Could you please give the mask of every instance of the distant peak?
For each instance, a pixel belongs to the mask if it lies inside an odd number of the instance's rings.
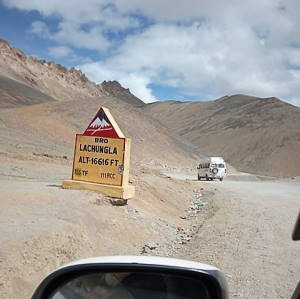
[[[112,96],[116,97],[129,103],[138,106],[143,106],[144,104],[145,103],[130,92],[129,88],[124,88],[118,81],[114,80],[110,81],[104,81],[101,83],[97,85],[108,94]]]
[[[278,98],[273,96],[271,97],[264,97],[266,98],[239,94],[234,94],[236,95],[226,96],[222,97],[214,101],[219,107],[223,109],[223,108],[227,109],[240,106],[241,107],[247,105],[256,105],[262,107],[270,107],[272,106],[281,107],[292,104],[290,104]]]
[[[221,102],[241,102],[260,101],[271,101],[273,102],[280,101],[279,99],[275,97],[271,97],[265,98],[253,96],[242,94],[236,94],[232,95],[227,95],[219,98],[214,101]]]
[[[128,90],[129,92],[129,89],[124,88],[119,82],[115,80],[109,81],[104,80],[101,84],[104,88],[113,88],[118,89],[123,91],[124,90]]]

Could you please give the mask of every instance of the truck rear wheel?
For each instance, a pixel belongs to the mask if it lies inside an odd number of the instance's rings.
[[[223,181],[223,178],[220,178],[220,181]]]
[[[198,173],[198,179],[200,182],[201,178],[201,177]]]

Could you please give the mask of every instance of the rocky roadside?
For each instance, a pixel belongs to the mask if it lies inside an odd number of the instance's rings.
[[[194,198],[190,201],[189,205],[184,214],[180,215],[179,218],[185,221],[184,225],[175,227],[175,233],[174,242],[169,243],[165,244],[160,244],[156,242],[151,241],[143,245],[141,249],[140,254],[145,255],[153,255],[174,257],[178,256],[178,253],[183,251],[185,247],[188,247],[194,236],[198,234],[202,227],[205,221],[209,218],[213,216],[218,209],[218,207],[214,200],[215,193],[216,189],[208,187],[208,188],[201,187],[193,190]]]
[[[114,255],[151,255],[177,257],[179,251],[190,243],[202,224],[217,210],[213,199],[214,195],[212,189],[197,182],[169,178],[158,171],[146,169],[140,172],[132,172],[132,182],[137,188],[136,197],[127,202],[116,202],[93,192],[72,190],[65,190],[60,187],[61,181],[60,177],[64,177],[70,168],[64,165],[54,168],[55,164],[42,168],[45,173],[42,178],[36,168],[24,162],[23,168],[27,167],[26,177],[21,177],[16,180],[12,177],[0,177],[0,183],[3,187],[2,213],[0,217],[2,224],[0,258],[1,267],[0,276],[3,283],[0,287],[0,298],[28,298],[43,277],[58,267],[71,261],[93,256]]]

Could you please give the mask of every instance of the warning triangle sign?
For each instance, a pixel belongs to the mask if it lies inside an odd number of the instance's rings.
[[[86,136],[104,137],[111,138],[125,138],[124,134],[123,134],[118,125],[107,108],[103,107],[101,107],[85,131],[83,135]]]

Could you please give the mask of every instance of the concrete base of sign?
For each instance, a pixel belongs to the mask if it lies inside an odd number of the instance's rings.
[[[117,186],[100,184],[88,182],[72,180],[64,180],[63,183],[62,187],[66,189],[81,189],[95,191],[111,197],[118,198],[126,199],[133,198],[135,193],[135,187],[131,185],[123,186]]]

